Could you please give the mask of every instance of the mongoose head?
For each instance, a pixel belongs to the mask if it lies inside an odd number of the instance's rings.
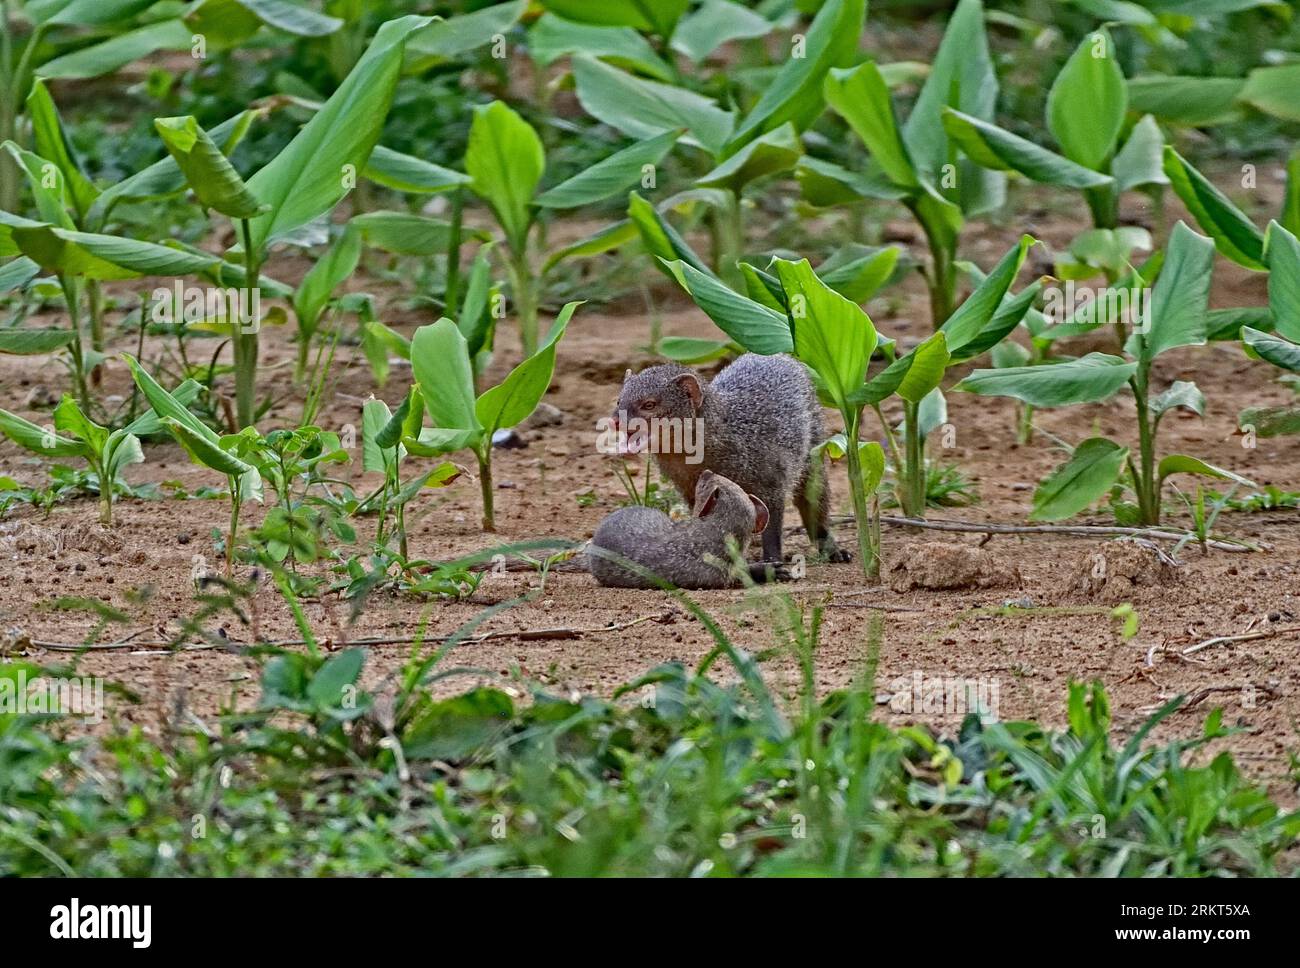
[[[635,453],[645,448],[649,422],[658,419],[688,420],[697,417],[703,402],[704,384],[692,370],[678,364],[666,364],[647,368],[634,375],[629,368],[613,417],[615,424],[627,433],[627,451]]]
[[[697,479],[693,517],[713,520],[728,532],[741,535],[764,532],[769,519],[769,510],[763,501],[751,494],[746,493],[742,488],[726,477],[705,469]]]

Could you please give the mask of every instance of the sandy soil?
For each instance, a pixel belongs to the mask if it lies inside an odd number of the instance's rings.
[[[1260,545],[1256,553],[1180,551],[1177,568],[1160,567],[1149,553],[1097,539],[946,534],[885,528],[885,583],[866,584],[857,565],[809,565],[805,578],[778,589],[804,605],[827,605],[816,669],[820,690],[843,686],[865,670],[870,617],[884,610],[877,682],[883,699],[915,678],[958,677],[996,686],[999,718],[1063,723],[1067,682],[1098,679],[1107,685],[1117,727],[1127,733],[1170,697],[1187,693],[1193,703],[1160,727],[1156,737],[1194,736],[1214,705],[1242,732],[1221,743],[1286,801],[1296,799],[1290,759],[1300,750],[1299,518],[1293,510],[1222,516],[1218,531]],[[382,593],[349,628],[347,604],[333,597],[306,605],[309,615],[334,648],[363,637],[409,638],[427,613],[430,634],[448,634],[490,605],[528,594],[529,600],[486,618],[478,632],[565,628],[589,630],[646,619],[615,631],[588,631],[565,638],[503,638],[459,646],[445,663],[482,670],[482,678],[604,695],[662,661],[698,662],[713,645],[706,631],[662,593],[600,589],[587,574],[573,573],[510,572],[488,575],[468,602],[442,604]],[[95,597],[131,615],[130,624],[105,628],[99,641],[171,639],[198,609],[192,577],[196,555],[216,567],[211,533],[227,524],[228,505],[218,500],[121,501],[112,533],[101,532],[92,498],[60,504],[49,515],[18,505],[0,521],[0,630],[19,630],[33,642],[77,642],[96,626],[94,615],[52,607],[63,596]],[[469,479],[421,498],[409,522],[412,555],[439,560],[508,542],[550,537],[584,540],[623,496],[608,460],[595,451],[595,420],[609,411],[625,369],[646,364],[647,323],[638,297],[620,305],[580,310],[568,332],[547,401],[565,413],[562,425],[524,432],[527,448],[496,452],[498,535],[480,532],[478,486]],[[1194,378],[1209,400],[1206,418],[1171,415],[1163,427],[1162,452],[1187,452],[1240,472],[1264,487],[1300,488],[1300,440],[1283,438],[1245,448],[1234,419],[1241,407],[1285,403],[1290,394],[1267,365],[1248,361],[1234,344],[1162,355],[1155,369],[1156,385]],[[256,666],[233,651],[179,651],[134,646],[85,654],[79,668],[128,685],[141,701],[111,700],[115,721],[155,730],[179,701],[203,718],[257,700]],[[957,462],[980,490],[976,508],[933,512],[933,520],[1024,523],[1035,483],[1062,459],[1046,435],[1018,446],[1011,402],[950,394],[955,443],[941,458]],[[788,694],[798,688],[797,671],[768,617],[772,592],[718,591],[693,595],[746,650],[765,653],[771,681]],[[1038,414],[1039,428],[1072,443],[1099,432],[1133,445],[1132,401],[1123,399]],[[345,347],[320,424],[333,429],[360,425],[360,404],[375,388],[360,352]],[[49,414],[25,403],[38,383],[60,392],[65,382],[53,363],[0,356],[0,404],[42,424]],[[965,255],[987,266],[1024,230],[1062,247],[1080,224],[1041,212],[1038,224],[970,228]],[[293,421],[299,405],[290,394],[292,345],[286,328],[266,330],[263,381],[282,397],[262,428]],[[915,341],[928,327],[921,289],[913,282],[870,308],[881,331]],[[169,444],[158,444],[127,475],[134,481],[181,480],[190,488],[220,483]],[[664,281],[655,282],[666,334],[714,336],[713,324]],[[1217,306],[1262,304],[1263,280],[1219,261],[1214,298]],[[257,598],[257,626],[265,639],[297,637],[287,611],[269,586]],[[371,646],[366,679],[372,687],[407,661],[409,644]],[[1,441],[0,470],[32,484],[45,480],[43,466],[8,441]],[[897,701],[879,706],[882,718],[953,730],[960,715],[902,709]],[[968,550],[982,559],[968,588],[908,588],[967,562]],[[1131,602],[1140,618],[1138,634],[1126,642],[1110,609]],[[1206,638],[1251,632],[1268,634],[1182,656],[1179,651]],[[492,380],[518,358],[513,333],[501,332]],[[104,393],[130,393],[125,365],[114,361],[105,374]],[[428,318],[393,306],[385,320],[407,333]],[[395,405],[408,385],[409,370],[397,367],[381,395]],[[229,613],[217,619],[232,640],[246,641],[250,630]],[[360,473],[359,452],[342,473],[361,491],[375,482]],[[69,655],[31,646],[10,649],[49,664]],[[832,478],[837,513],[849,512],[843,471]],[[293,281],[305,266],[285,259],[271,267],[276,276]],[[148,285],[114,289],[128,308]],[[787,552],[806,551],[802,535],[787,538]],[[1028,612],[998,614],[1006,602],[1033,607]],[[468,687],[462,677],[443,681],[441,689]],[[1107,558],[1106,580],[1097,581],[1099,555]],[[1073,353],[1109,346],[1068,346]],[[135,348],[123,337],[113,349]]]

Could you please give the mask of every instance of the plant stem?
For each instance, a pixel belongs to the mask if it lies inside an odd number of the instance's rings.
[[[256,375],[259,353],[259,334],[260,319],[253,320],[247,333],[242,320],[242,311],[233,305],[228,314],[233,330],[236,391],[236,412],[240,430],[254,423],[256,403]],[[243,240],[245,263],[244,296],[247,308],[251,307],[255,313],[260,302],[251,300],[251,294],[259,288],[260,265],[251,243],[251,231],[248,219],[240,219]]]
[[[0,0],[0,90],[9,91],[15,88],[10,0]],[[6,154],[0,157],[0,210],[13,211],[17,208],[18,196],[18,172],[12,159]],[[0,142],[14,139],[16,132],[16,107],[9,97],[0,94]]]
[[[228,478],[228,483],[232,506],[230,523],[226,546],[226,580],[232,579],[234,550],[237,536],[240,508],[240,485],[239,478],[232,476]]]
[[[100,492],[99,494],[100,522],[102,526],[111,528],[113,524],[112,516],[113,483],[102,466],[95,468],[99,481]]]
[[[1160,497],[1157,488],[1155,461],[1155,435],[1150,416],[1147,397],[1149,362],[1140,362],[1131,383],[1134,394],[1138,420],[1140,458],[1138,472],[1134,483],[1137,494],[1141,524],[1158,525],[1160,521]]]
[[[68,308],[70,324],[73,336],[70,348],[73,364],[75,388],[79,405],[85,413],[90,417],[90,396],[86,381],[80,317],[80,293],[75,281],[59,275],[59,282]]]
[[[743,254],[744,242],[744,228],[743,211],[740,196],[734,193],[728,193],[729,204],[725,208],[716,211],[715,216],[718,242],[716,270],[721,278],[734,288],[743,290],[743,278],[737,265]]]
[[[906,449],[904,465],[899,469],[900,485],[899,502],[906,516],[924,518],[926,509],[926,476],[924,454],[924,441],[920,432],[919,405],[905,400],[904,442]]]
[[[446,314],[460,322],[459,317],[459,295],[460,253],[462,241],[463,193],[459,188],[452,193],[452,216],[446,256],[445,287],[444,292],[444,306]]]
[[[1033,423],[1034,409],[1032,405],[1028,404],[1021,404],[1020,411],[1020,419],[1018,428],[1017,439],[1021,445],[1026,445],[1031,442],[1033,431]]]
[[[926,235],[931,255],[932,263],[927,279],[929,290],[933,331],[937,331],[950,317],[955,308],[956,294],[956,281],[954,267],[954,252],[922,220],[921,223]]]
[[[538,346],[538,295],[539,281],[534,274],[526,252],[513,254],[509,262],[511,283],[519,325],[523,356],[528,358],[535,354]]]
[[[478,460],[483,512],[482,523],[483,530],[487,532],[495,532],[493,495],[493,486],[491,464],[491,441],[489,437],[482,445],[482,450],[476,451]]]
[[[877,527],[869,515],[858,447],[858,435],[862,410],[845,414],[847,444],[846,456],[850,487],[858,533],[859,556],[863,567],[864,576],[868,578],[878,577],[879,571],[879,543]]]

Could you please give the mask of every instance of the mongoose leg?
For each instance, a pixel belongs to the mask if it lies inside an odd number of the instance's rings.
[[[851,560],[851,553],[839,548],[829,528],[830,498],[825,461],[819,462],[810,457],[801,480],[796,484],[793,499],[810,541],[824,559],[830,562],[846,562]]]
[[[779,563],[783,562],[782,547],[782,533],[784,508],[780,500],[769,503],[769,519],[766,527],[762,533],[761,541],[762,545],[763,561],[770,563]]]
[[[755,562],[749,564],[749,572],[751,580],[759,584],[774,582],[784,582],[793,580],[790,570],[784,563],[772,562]]]

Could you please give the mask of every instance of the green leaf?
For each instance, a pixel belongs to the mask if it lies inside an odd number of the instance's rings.
[[[1112,162],[1111,172],[1115,180],[1116,191],[1121,193],[1136,188],[1154,185],[1165,185],[1170,182],[1163,169],[1163,150],[1165,139],[1153,115],[1147,114],[1142,117],[1133,128],[1127,140]]]
[[[559,59],[576,54],[585,54],[669,83],[674,80],[673,70],[657,54],[648,41],[634,29],[624,26],[603,26],[578,23],[547,13],[540,17],[528,33],[528,52],[541,67],[548,67]]]
[[[688,0],[660,0],[648,3],[643,0],[603,0],[599,3],[592,3],[588,0],[540,0],[544,8],[572,21],[608,26],[623,26],[658,34],[666,39],[672,35],[679,19],[690,5]]]
[[[379,138],[401,70],[404,46],[411,32],[431,22],[425,17],[407,16],[382,24],[366,51],[333,95],[279,154],[247,182],[251,193],[271,207],[252,223],[252,243],[256,251],[332,209],[351,189],[350,175],[362,170]]]
[[[656,348],[661,356],[679,363],[695,365],[722,359],[730,355],[733,344],[729,341],[720,341],[707,339],[683,337],[663,337]]]
[[[75,335],[71,329],[23,329],[15,328],[0,328],[0,353],[27,356],[48,354],[71,343]]]
[[[350,223],[367,245],[395,254],[415,256],[429,256],[445,252],[452,232],[452,225],[444,220],[402,211],[377,210],[366,212],[353,218]],[[468,230],[465,235],[472,238],[476,233]]]
[[[1048,94],[1047,107],[1047,125],[1067,158],[1086,168],[1104,170],[1116,146],[1127,108],[1127,93],[1124,75],[1117,61],[1114,45],[1107,31],[1103,28],[1085,37],[1056,78]]]
[[[475,403],[478,422],[489,436],[499,428],[514,426],[526,419],[536,408],[549,386],[553,375],[557,346],[578,303],[569,303],[564,309],[548,336],[545,344],[533,355],[515,367],[502,383],[484,392]]]
[[[1165,123],[1189,126],[1202,126],[1220,123],[1240,114],[1238,99],[1245,86],[1245,80],[1236,78],[1160,75],[1150,75],[1129,80],[1127,85],[1130,108],[1136,112],[1153,115]]]
[[[580,54],[573,57],[572,64],[578,100],[588,114],[634,138],[645,139],[670,131],[685,129],[689,132],[688,140],[699,145],[716,158],[720,156],[734,124],[734,115],[719,108],[712,100],[690,91],[665,84],[636,77],[592,57]]]
[[[430,21],[411,36],[408,42],[408,73],[419,73],[432,64],[454,57],[490,43],[496,35],[506,33],[523,15],[528,5],[526,0],[514,0],[514,2],[496,3],[468,13]]]
[[[1252,221],[1171,146],[1164,148],[1164,169],[1174,191],[1184,203],[1202,229],[1212,237],[1218,250],[1226,257],[1249,269],[1262,270],[1266,268],[1263,262],[1264,237]]]
[[[23,254],[47,271],[56,274],[106,280],[135,278],[139,276],[178,276],[204,273],[221,261],[213,255],[198,255],[169,247],[120,237],[73,231],[0,213],[0,237],[6,231]]]
[[[402,733],[401,741],[406,757],[411,760],[442,760],[454,762],[467,759],[505,733],[514,717],[514,706],[509,696],[499,690],[481,687],[453,698],[425,704]],[[604,5],[592,5],[597,9]]]
[[[1300,64],[1291,63],[1274,66],[1257,67],[1248,73],[1244,87],[1239,94],[1239,99],[1264,112],[1288,121],[1300,121],[1300,105],[1297,101],[1296,91],[1300,89]]]
[[[1007,369],[977,369],[953,388],[983,395],[1012,397],[1034,406],[1046,408],[1106,400],[1123,388],[1136,371],[1137,363],[1106,354],[1092,353],[1078,359],[1057,363]]]
[[[853,302],[860,304],[866,302],[894,278],[903,251],[895,246],[886,246],[857,258],[831,265],[833,257],[817,267],[817,275],[830,287]]]
[[[872,160],[864,171],[850,171],[832,163],[805,156],[797,164],[794,173],[804,199],[810,205],[823,208],[856,203],[864,199],[902,200],[910,196],[911,190],[893,184]]]
[[[938,387],[950,360],[945,334],[941,332],[934,334],[901,359],[911,361],[894,392],[904,400],[918,405]]]
[[[395,420],[387,404],[382,400],[372,397],[363,404],[362,413],[362,469],[366,472],[386,472],[390,461],[384,451],[395,446],[400,439],[401,426],[409,409],[409,396],[402,402],[401,419]],[[386,436],[390,442],[385,448],[380,439],[391,426],[397,428]]]
[[[435,426],[448,431],[467,431],[476,439],[485,431],[476,414],[473,374],[465,340],[453,321],[445,317],[432,324],[418,328],[411,340],[411,360],[414,377],[423,397],[426,409]]]
[[[52,413],[55,429],[73,438],[83,440],[95,456],[101,455],[108,440],[108,430],[88,418],[71,395],[65,394]]]
[[[1214,466],[1188,455],[1177,454],[1167,456],[1159,461],[1157,472],[1160,487],[1166,478],[1175,474],[1188,473],[1231,481],[1248,486],[1254,486],[1253,482],[1248,479],[1228,470]]]
[[[304,6],[284,0],[236,0],[240,5],[251,12],[263,23],[278,30],[300,37],[322,37],[333,33],[344,26],[345,20],[325,15]]]
[[[831,70],[824,81],[824,97],[830,107],[842,116],[862,141],[882,172],[892,183],[909,189],[919,187],[918,179],[898,126],[889,90],[875,62],[868,61],[851,70]]]
[[[1282,212],[1279,218],[1279,223],[1294,235],[1300,236],[1300,147],[1296,147],[1287,163],[1287,187]]]
[[[39,66],[39,75],[46,79],[70,80],[95,78],[111,73],[126,65],[162,50],[189,51],[193,44],[193,30],[180,19],[170,19],[151,24],[119,34],[99,43],[91,44],[45,62]]]
[[[1129,450],[1106,438],[1092,437],[1079,444],[1068,461],[1055,469],[1035,490],[1030,520],[1043,521],[1055,521],[1070,518],[1084,510],[1103,497],[1114,485],[1128,458]]]
[[[796,262],[773,260],[784,291],[789,312],[789,326],[795,356],[810,367],[819,377],[820,386],[837,408],[844,412],[850,409],[849,397],[863,385],[868,364],[878,342],[877,333],[867,314],[856,304],[831,289],[817,277],[807,259]]]
[[[307,698],[319,706],[329,708],[342,706],[348,689],[357,685],[365,660],[365,650],[358,648],[350,648],[337,653],[326,660],[310,679],[306,692]]]
[[[1148,318],[1143,320],[1142,333],[1135,332],[1134,338],[1140,340],[1140,350],[1135,354],[1146,362],[1173,347],[1205,344],[1208,329],[1207,311],[1214,256],[1214,246],[1211,240],[1194,232],[1180,221],[1175,227],[1166,248],[1164,264],[1151,295]]]
[[[1016,171],[1040,183],[1079,189],[1096,188],[1113,184],[1110,176],[1079,164],[990,123],[966,115],[946,107],[943,113],[943,125],[949,136],[977,164],[996,171]]]
[[[104,472],[108,480],[113,481],[118,479],[125,467],[144,462],[144,454],[138,437],[124,429],[120,429],[109,435],[104,451]]]
[[[682,130],[666,132],[635,144],[604,159],[537,197],[534,204],[549,208],[575,208],[594,203],[627,191],[642,179],[645,167],[658,165],[682,134]]]
[[[637,225],[629,218],[604,227],[593,234],[552,252],[543,265],[543,276],[555,266],[568,258],[584,258],[594,256],[620,247],[636,240],[640,235]]]
[[[651,256],[661,260],[667,271],[676,277],[668,263],[675,260],[680,260],[702,275],[717,279],[710,270],[683,239],[662,216],[656,208],[634,191],[629,196],[628,216],[641,236],[644,245]]]
[[[1205,400],[1204,396],[1195,383],[1188,381],[1175,381],[1170,387],[1150,400],[1149,409],[1158,419],[1171,409],[1182,408],[1202,416],[1204,415]]]
[[[697,181],[696,185],[725,187],[737,195],[752,181],[773,174],[790,170],[802,156],[803,148],[798,134],[792,124],[786,124],[754,139]]]
[[[760,14],[730,0],[705,0],[699,7],[679,22],[673,35],[672,47],[697,64],[701,62],[722,45],[732,40],[749,39],[765,36],[776,26]]]
[[[831,68],[848,66],[854,59],[862,32],[867,0],[826,0],[819,9],[803,39],[801,55],[787,58],[754,106],[744,118],[727,145],[726,154],[733,154],[756,137],[790,123],[798,130],[806,128],[823,110],[822,82]]]
[[[201,205],[215,210],[233,219],[252,219],[268,209],[253,196],[238,173],[207,132],[200,127],[193,116],[154,119],[154,125],[168,151],[177,163]]]
[[[1269,307],[1277,333],[1291,340],[1300,342],[1300,240],[1279,223],[1273,220],[1268,227],[1265,242],[1265,256],[1270,271],[1268,285]]]
[[[64,183],[79,216],[82,220],[100,194],[83,171],[76,157],[54,103],[44,82],[38,78],[33,83],[26,101],[27,114],[31,124],[36,154],[53,162],[62,174]]]
[[[400,192],[415,194],[433,194],[469,185],[471,178],[467,175],[421,159],[377,144],[370,155],[363,173],[368,180]]]
[[[970,296],[949,318],[940,329],[946,336],[948,351],[956,356],[971,342],[977,338],[997,313],[1023,264],[1029,249],[1037,241],[1029,235],[1022,235],[1017,245],[1010,249]]]
[[[767,355],[793,352],[791,332],[786,316],[732,290],[716,278],[681,260],[661,260],[664,266],[696,303],[729,338],[750,352]]]
[[[1238,427],[1245,431],[1250,428],[1259,438],[1270,438],[1279,436],[1300,434],[1300,407],[1284,407],[1263,407],[1242,409],[1238,417]]]
[[[516,253],[524,251],[527,233],[532,219],[530,204],[545,169],[545,159],[541,140],[531,126],[503,102],[497,101],[475,109],[465,156],[465,168],[472,180],[470,188],[488,203],[505,233],[509,245]]]
[[[1246,346],[1259,357],[1280,368],[1300,374],[1300,346],[1281,337],[1245,326],[1241,330],[1241,337]]]
[[[96,26],[111,26],[128,20],[152,6],[158,0],[29,0],[25,5],[26,13],[33,23],[40,24],[89,27]]]
[[[223,448],[207,436],[196,432],[188,425],[170,417],[162,417],[162,424],[173,435],[193,461],[208,467],[229,477],[241,477],[249,473],[254,472],[254,468]]]
[[[52,425],[48,427],[42,427],[32,423],[6,410],[0,409],[0,431],[20,446],[35,453],[51,458],[74,457],[89,458],[93,452],[83,441],[59,436]]]

